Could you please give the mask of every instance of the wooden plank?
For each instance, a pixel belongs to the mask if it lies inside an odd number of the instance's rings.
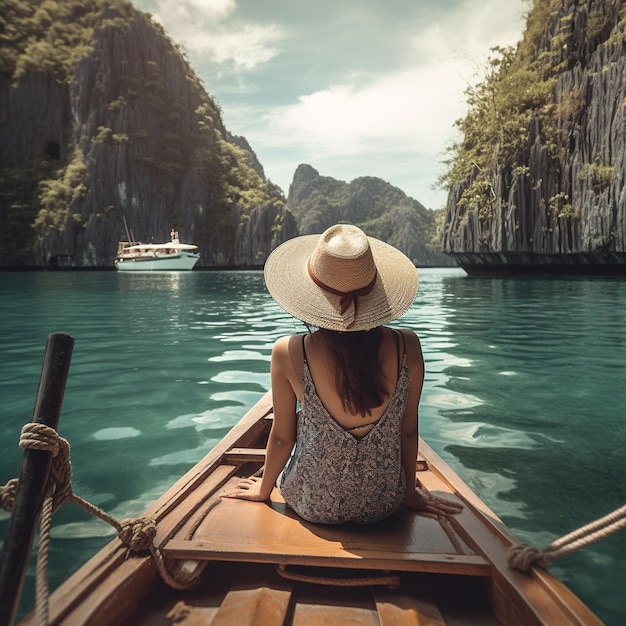
[[[542,568],[537,567],[532,569],[530,574],[535,581],[550,595],[561,600],[567,597],[567,602],[568,612],[574,615],[576,620],[582,624],[586,624],[590,612],[587,606],[576,596],[572,593],[570,589],[559,580]]]
[[[449,573],[477,576],[489,576],[489,565],[482,557],[474,555],[457,555],[418,553],[405,554],[372,550],[356,555],[339,549],[328,548],[322,556],[301,545],[286,545],[285,541],[250,546],[215,541],[191,539],[193,540],[171,540],[163,550],[165,557],[176,559],[199,560],[215,560],[260,563],[275,563],[359,569],[387,569],[401,571]]]
[[[225,453],[224,457],[224,461],[232,463],[233,462],[258,462],[265,463],[266,451],[264,448],[232,448]]]
[[[168,624],[176,624],[176,626],[205,626],[212,623],[212,620],[217,612],[217,608],[212,606],[196,606],[190,605],[181,600],[164,616],[169,620]]]
[[[63,616],[59,615],[58,608],[50,612],[50,624],[62,624],[100,626],[109,626],[114,623],[122,622],[122,618],[134,610],[138,601],[149,587],[160,581],[154,563],[150,557],[132,558],[126,560],[122,558],[116,566],[114,575],[98,579],[97,587],[90,589],[91,593],[87,600],[67,603],[64,607]],[[30,614],[24,623],[34,625],[38,624],[34,614]]]
[[[339,623],[342,626],[380,626],[376,613],[372,610],[347,606],[323,604],[317,604],[299,603],[295,606],[292,626],[319,626],[321,625],[334,626]]]
[[[59,623],[66,618],[68,613],[78,606],[107,575],[109,571],[114,570],[124,562],[127,552],[117,539],[106,546],[70,577],[51,595],[50,614],[50,624]],[[150,568],[151,557],[133,558],[133,567],[140,569],[146,566]],[[37,624],[36,616],[32,611],[19,623],[22,625]],[[152,567],[152,571],[156,578],[156,568]]]
[[[381,589],[374,589],[373,593],[380,622],[380,626],[446,626],[446,623],[436,604],[428,599],[412,596],[399,592]]]
[[[196,538],[207,536],[214,538],[218,536],[256,539],[271,538],[282,539],[289,535],[290,541],[313,542],[317,544],[330,543],[340,544],[348,549],[357,550],[364,546],[387,546],[398,551],[456,552],[446,534],[435,519],[417,515],[413,512],[403,508],[390,518],[377,524],[361,525],[357,524],[327,525],[315,524],[304,521],[286,505],[278,490],[274,489],[269,503],[264,504],[237,500],[224,500],[222,507],[207,518],[196,534]]]
[[[220,502],[217,492],[221,490],[223,486],[238,471],[238,466],[225,464],[219,466],[208,476],[206,480],[198,485],[193,491],[189,492],[183,504],[174,510],[169,512],[160,519],[157,529],[157,534],[154,541],[155,545],[159,546],[166,542],[175,534],[182,538],[186,535],[188,527],[196,522],[194,514],[204,515],[207,510],[210,514],[211,507]],[[215,501],[211,500],[213,495]]]
[[[292,600],[293,606],[293,617],[291,622],[293,626],[317,626],[324,625],[333,626],[337,624],[343,626],[380,626],[370,587],[351,587],[320,585],[311,585],[303,584],[294,588],[296,592]]]
[[[237,589],[229,592],[211,622],[211,626],[234,626],[274,625],[283,624],[288,610],[291,594],[291,590],[275,589],[264,587],[248,589]]]
[[[284,502],[275,488],[268,504],[232,499],[225,499],[207,515],[195,534],[194,539],[217,540],[236,543],[241,542],[282,542],[287,536],[292,544],[312,545],[316,550],[322,550],[329,545],[341,546],[345,549],[357,552],[362,549],[377,549],[402,553],[444,553],[454,555],[457,551],[436,518],[421,516],[410,510],[404,508],[387,520],[376,524],[361,525],[357,524],[327,525],[309,523],[298,517]]]

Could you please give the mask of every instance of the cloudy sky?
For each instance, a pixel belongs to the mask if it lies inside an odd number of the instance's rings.
[[[432,187],[443,170],[444,149],[456,137],[453,124],[466,110],[464,90],[476,81],[492,46],[516,45],[522,34],[530,0],[131,0],[138,9],[151,13],[164,27],[171,39],[183,47],[210,95],[221,105],[227,130],[247,138],[264,167],[266,175],[287,193],[296,167],[303,162],[313,166],[322,175],[348,181],[360,176],[376,176],[388,181],[432,210],[445,205],[445,193]]]

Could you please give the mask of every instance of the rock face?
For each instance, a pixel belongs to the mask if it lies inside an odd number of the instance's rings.
[[[456,259],[470,273],[497,270],[522,271],[535,269],[570,272],[577,271],[626,272],[626,127],[625,110],[626,42],[624,32],[626,18],[622,2],[611,0],[577,1],[551,2],[551,19],[545,23],[535,51],[536,60],[554,53],[557,41],[560,46],[560,66],[553,76],[553,111],[550,122],[557,127],[548,140],[546,116],[534,115],[527,130],[526,139],[511,158],[500,158],[496,145],[488,175],[489,202],[473,210],[461,199],[481,174],[478,167],[471,168],[464,180],[452,186],[449,194],[443,236],[443,250]]]
[[[299,231],[301,235],[319,233],[336,223],[347,222],[357,225],[369,235],[382,240],[400,249],[419,266],[455,265],[450,258],[438,251],[435,244],[436,214],[385,181],[374,177],[360,177],[349,183],[321,175],[311,165],[299,165],[289,189],[287,204],[290,211],[295,215]]]
[[[83,27],[96,4],[100,10],[87,30],[85,52],[61,74],[57,65],[53,69],[31,62],[25,66],[22,60],[33,56],[33,47],[18,49],[15,67],[5,62],[0,92],[0,174],[7,187],[0,194],[0,267],[27,266],[112,267],[119,242],[128,240],[130,232],[136,241],[168,241],[171,227],[179,231],[181,241],[198,244],[201,257],[198,266],[259,266],[276,245],[297,234],[294,218],[285,207],[283,193],[264,177],[263,169],[244,138],[231,136],[223,125],[219,109],[205,91],[181,52],[150,18],[121,1],[102,2],[67,0]],[[38,2],[32,2],[28,24],[38,21]]]

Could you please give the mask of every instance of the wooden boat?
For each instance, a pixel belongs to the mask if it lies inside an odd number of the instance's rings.
[[[429,491],[463,502],[463,513],[446,519],[427,517],[404,508],[383,523],[367,526],[347,525],[337,526],[315,525],[300,520],[284,503],[275,489],[268,504],[220,498],[220,494],[241,476],[254,474],[262,468],[272,416],[271,392],[267,393],[211,452],[156,501],[144,514],[157,522],[153,543],[164,562],[147,552],[132,555],[117,537],[50,595],[50,624],[80,625],[165,624],[198,625],[290,624],[477,625],[600,625],[600,620],[566,587],[544,570],[536,567],[528,575],[507,567],[507,550],[514,540],[505,526],[433,450],[420,440],[419,478]],[[185,591],[165,585],[158,571],[164,566],[174,580],[197,578],[195,586]],[[29,614],[22,623],[35,624],[35,614]]]

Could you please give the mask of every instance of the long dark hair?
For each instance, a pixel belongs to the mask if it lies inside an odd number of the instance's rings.
[[[372,409],[382,404],[386,396],[387,392],[384,382],[384,376],[379,357],[379,352],[382,341],[382,328],[378,327],[368,331],[340,332],[321,329],[317,331],[327,346],[335,363],[335,381],[336,389],[342,400],[344,410],[364,416],[371,414]]]

